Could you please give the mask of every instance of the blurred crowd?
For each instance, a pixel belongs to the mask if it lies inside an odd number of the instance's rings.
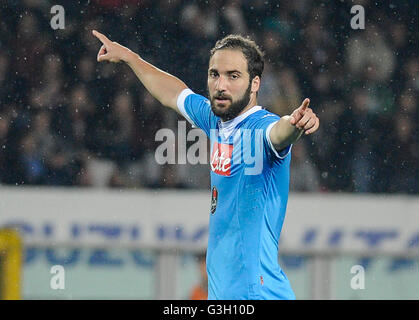
[[[418,175],[419,141],[417,97],[419,86],[414,1],[395,1],[390,4],[361,0],[356,3],[365,6],[365,30],[351,30],[351,1],[299,1],[233,0],[195,1],[173,0],[96,0],[74,1],[65,5],[65,28],[56,30],[50,26],[52,1],[38,0],[2,1],[0,10],[0,184],[13,185],[96,186],[122,188],[207,188],[209,184],[209,165],[158,165],[155,158],[155,150],[161,142],[155,140],[156,131],[167,127],[177,133],[180,118],[175,112],[163,107],[147,92],[127,66],[122,64],[96,63],[96,56],[101,44],[91,34],[92,29],[98,30],[139,54],[149,62],[183,80],[195,92],[206,95],[207,71],[209,52],[219,38],[231,33],[247,34],[258,43],[265,53],[265,69],[258,103],[279,115],[289,114],[306,97],[310,97],[312,106],[322,122],[318,133],[304,138],[293,147],[291,175],[291,191],[317,191],[419,193]]]

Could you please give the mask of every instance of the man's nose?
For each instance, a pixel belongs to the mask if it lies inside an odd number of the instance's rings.
[[[227,82],[225,78],[226,77],[221,76],[217,79],[215,89],[220,92],[226,91],[226,88]]]

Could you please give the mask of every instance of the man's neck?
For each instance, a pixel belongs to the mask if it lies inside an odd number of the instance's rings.
[[[244,113],[251,109],[252,108],[257,105],[257,101],[256,97],[251,97],[251,98],[248,105],[244,108],[243,109],[237,116],[239,116]]]

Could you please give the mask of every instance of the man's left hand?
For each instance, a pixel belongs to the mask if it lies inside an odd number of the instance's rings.
[[[313,133],[319,128],[319,120],[318,118],[311,108],[308,108],[310,101],[307,97],[303,102],[300,107],[293,111],[291,118],[290,123],[300,130],[304,130],[306,135]]]

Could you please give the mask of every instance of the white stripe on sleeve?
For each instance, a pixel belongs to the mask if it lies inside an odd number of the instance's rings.
[[[292,147],[292,144],[283,149],[284,150],[288,149],[286,153],[284,155],[280,155],[273,145],[270,138],[270,132],[272,128],[279,120],[277,121],[272,123],[267,127],[266,132],[266,138],[268,142],[270,147],[276,156],[277,157],[280,159],[284,159],[290,152]]]
[[[188,88],[186,88],[180,93],[177,99],[177,106],[182,115],[194,126],[196,126],[195,124],[186,112],[184,102],[185,104],[185,100],[190,94],[194,94],[194,92]]]

